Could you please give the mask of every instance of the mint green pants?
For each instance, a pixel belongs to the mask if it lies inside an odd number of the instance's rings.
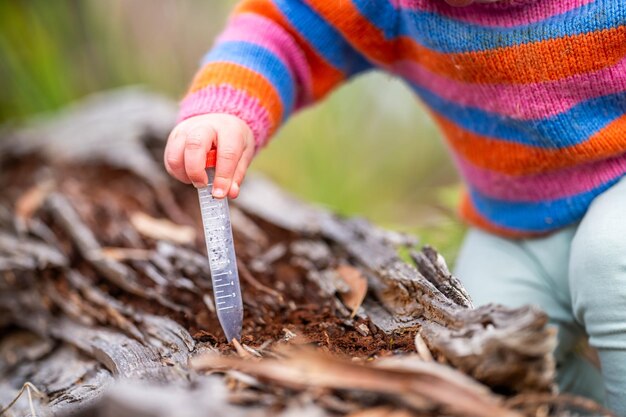
[[[580,223],[542,238],[511,240],[477,230],[470,230],[462,247],[455,270],[476,304],[497,303],[514,307],[526,304],[537,304],[549,315],[551,323],[558,328],[558,346],[555,352],[557,364],[557,380],[561,391],[590,397],[605,405],[621,416],[626,416],[626,178],[596,198]],[[580,354],[575,348],[586,336],[599,355],[602,373]]]

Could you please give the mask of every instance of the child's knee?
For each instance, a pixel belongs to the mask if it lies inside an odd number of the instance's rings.
[[[626,319],[626,309],[622,307],[626,304],[626,219],[623,214],[626,206],[626,184],[624,182],[610,189],[594,201],[578,228],[571,247],[569,276],[573,307],[576,318],[587,327],[591,323],[599,323],[620,314],[614,309],[623,310],[622,316]]]
[[[454,269],[455,275],[459,278],[471,297],[476,306],[492,303],[503,304],[510,306],[515,306],[529,302],[520,294],[516,297],[511,297],[513,290],[506,290],[512,285],[509,281],[511,276],[526,276],[531,274],[525,270],[529,268],[525,263],[524,255],[519,247],[503,238],[475,229],[470,229],[465,238]]]

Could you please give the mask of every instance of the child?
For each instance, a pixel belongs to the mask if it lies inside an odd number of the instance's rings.
[[[626,2],[617,0],[243,0],[205,60],[181,106],[180,121],[169,138],[165,154],[166,168],[176,179],[199,186],[207,183],[203,160],[212,143],[217,145],[217,176],[214,183],[214,196],[235,198],[252,157],[293,112],[319,100],[350,77],[375,67],[403,77],[426,105],[444,133],[467,190],[460,212],[472,226],[461,250],[457,272],[477,304],[493,302],[515,306],[532,302],[544,309],[559,330],[558,381],[561,389],[605,401],[612,408],[626,417],[626,180],[620,181],[626,169]],[[585,336],[600,355],[602,375],[575,348]]]

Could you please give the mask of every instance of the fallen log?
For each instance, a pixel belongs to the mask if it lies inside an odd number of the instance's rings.
[[[44,395],[40,413],[96,415],[145,416],[194,415],[305,415],[534,416],[540,410],[548,415],[610,415],[594,404],[555,393],[553,351],[556,339],[544,313],[531,306],[515,309],[494,305],[475,308],[460,279],[451,275],[442,257],[432,247],[418,249],[415,238],[379,228],[362,219],[343,218],[295,199],[260,177],[248,179],[233,209],[233,226],[245,307],[243,337],[237,349],[226,343],[214,313],[209,267],[203,243],[195,189],[167,180],[160,166],[162,146],[174,119],[174,106],[163,98],[134,88],[91,97],[56,115],[9,133],[0,142],[0,187],[0,291],[0,410],[21,391],[31,395],[33,386]],[[18,416],[33,412],[25,395],[4,411]],[[398,248],[409,249],[414,264],[406,263],[398,254]],[[123,380],[123,389],[112,388]]]

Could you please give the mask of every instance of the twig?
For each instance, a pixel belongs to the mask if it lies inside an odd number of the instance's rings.
[[[281,293],[264,285],[255,278],[250,272],[243,262],[238,259],[237,264],[238,268],[244,280],[258,290],[265,293],[277,298],[279,301],[283,301],[283,297]]]
[[[24,383],[14,399],[4,408],[0,412],[0,416],[4,415],[8,411],[12,408],[21,397],[26,390],[30,409],[32,417],[37,417],[32,398],[32,391],[41,399],[47,401],[47,395],[34,386],[32,383],[28,381]]]
[[[30,389],[29,385],[26,385],[27,394],[28,396],[29,406],[31,413],[33,417],[37,417],[32,398],[31,387]]]
[[[152,186],[159,204],[166,214],[170,218],[175,222],[181,224],[193,225],[194,223],[192,218],[182,210],[176,201],[176,199],[167,183],[166,182],[161,184],[156,184]]]
[[[252,356],[249,352],[245,350],[237,339],[232,339],[231,343],[235,348],[240,358],[244,359],[248,359]]]

